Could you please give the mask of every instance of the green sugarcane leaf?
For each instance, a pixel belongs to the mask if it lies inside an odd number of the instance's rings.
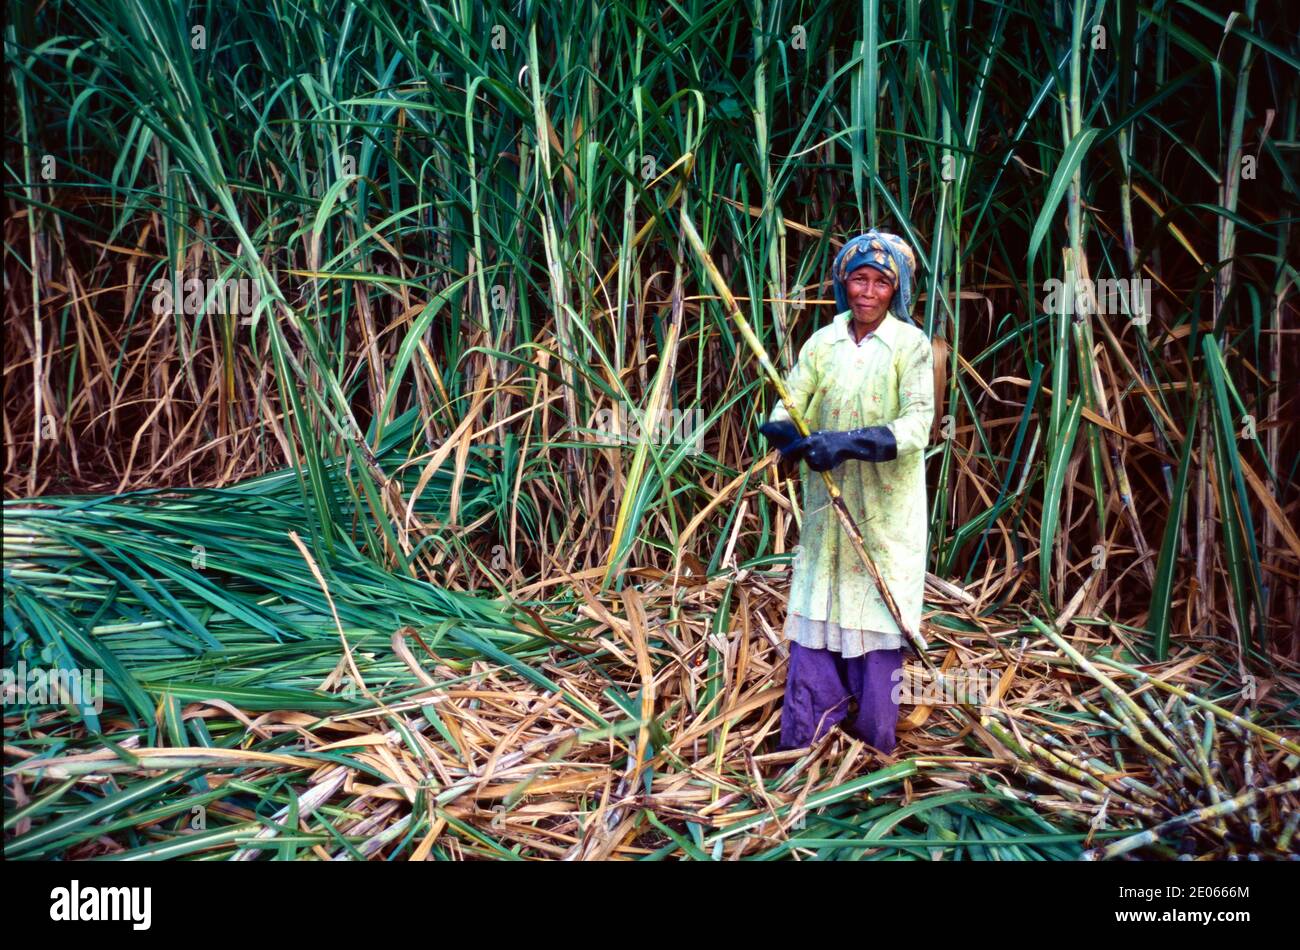
[[[1067,407],[1062,432],[1057,444],[1053,446],[1043,490],[1043,514],[1040,533],[1040,591],[1045,603],[1051,603],[1050,587],[1052,556],[1060,515],[1059,507],[1064,483],[1080,422],[1083,400],[1081,396],[1075,396]]]
[[[1037,256],[1038,251],[1050,227],[1057,208],[1064,196],[1074,175],[1078,171],[1087,152],[1098,132],[1096,128],[1086,127],[1073,137],[1065,149],[1057,166],[1030,236],[1028,256],[1031,263]]]

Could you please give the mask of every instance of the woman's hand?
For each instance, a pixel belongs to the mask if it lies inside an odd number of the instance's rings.
[[[781,454],[781,461],[786,462],[798,461],[807,445],[807,437],[801,437],[793,423],[789,421],[784,420],[766,423],[758,429]]]
[[[897,446],[893,432],[887,426],[873,426],[846,431],[828,430],[817,430],[804,439],[803,458],[815,472],[828,471],[850,458],[869,462],[891,461],[897,458]]]

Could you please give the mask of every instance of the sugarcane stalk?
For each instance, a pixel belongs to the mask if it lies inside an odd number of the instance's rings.
[[[1249,741],[1243,741],[1243,755],[1242,759],[1244,784],[1249,787],[1253,787],[1255,783],[1255,777],[1253,763],[1253,750]],[[1248,819],[1250,823],[1250,829],[1252,840],[1258,842],[1260,827],[1257,809],[1253,801],[1248,808]]]
[[[1121,722],[1107,712],[1080,695],[1079,701],[1105,724],[1112,729],[1112,738],[1118,733],[1125,736],[1148,755],[1148,761],[1151,772],[1162,780],[1167,788],[1178,789],[1182,784],[1173,779],[1168,772],[1165,763],[1172,765],[1176,768],[1177,764],[1169,761],[1167,757],[1151,746],[1131,725]],[[1172,812],[1177,810],[1177,802],[1171,796],[1166,805]]]
[[[1122,721],[1125,734],[1164,766],[1183,771],[1190,771],[1182,766],[1178,759],[1170,756],[1152,746],[1146,739],[1143,730],[1111,690],[1104,688],[1100,691],[1115,717]],[[1152,723],[1150,732],[1159,732]],[[1165,736],[1166,744],[1170,741]]]
[[[703,265],[729,316],[779,395],[797,430],[806,437],[811,430],[774,365],[740,309],[724,278],[712,260],[683,203],[681,215],[682,232]],[[855,523],[838,487],[829,471],[822,471],[822,475],[832,505],[855,551],[867,570],[898,629],[913,643],[922,662],[943,682],[943,675],[928,655],[928,647],[918,633],[905,625],[896,602],[877,566],[865,548],[863,535]]]
[[[1127,774],[1125,767],[1105,762],[1094,757],[1083,757],[1071,752],[1059,738],[1048,733],[1042,733],[1042,740],[1058,755],[1083,764],[1104,780],[1108,780],[1112,777],[1126,788],[1159,803],[1161,795],[1158,790]]]
[[[1129,734],[1133,732],[1132,725],[1121,721],[1109,712],[1091,701],[1081,695],[1076,697],[1082,705],[1113,731],[1123,733],[1140,746],[1146,741],[1140,736],[1135,737]]]
[[[1102,793],[1058,779],[1031,763],[1032,753],[1024,746],[1004,727],[986,715],[981,717],[981,725],[1018,758],[1014,767],[1076,801],[1085,801],[1100,805],[1105,794],[1114,794],[1112,790],[1102,787]],[[1134,812],[1154,819],[1159,816],[1152,809],[1123,799]],[[1068,772],[1070,767],[1063,767],[1049,758],[1054,766]],[[1091,776],[1081,775],[1086,780],[1091,781]]]
[[[1113,731],[1108,731],[1107,736],[1110,747],[1114,756],[1114,761],[1117,767],[1126,772],[1129,770],[1121,748],[1118,735]]]
[[[1088,805],[1071,801],[1058,801],[1030,791],[990,781],[987,785],[991,790],[1030,805],[1036,808],[1049,808],[1060,811],[1076,814],[1081,811],[1088,811]]]
[[[981,726],[996,738],[1019,758],[1027,760],[1030,756],[1028,752],[1011,733],[986,714],[981,719]]]
[[[1212,712],[1218,717],[1256,734],[1270,743],[1300,757],[1300,745],[1260,725],[1233,713],[1229,710],[1186,690],[1151,675],[1141,670],[1108,657],[1096,657],[1097,662],[1137,677],[1142,684],[1149,683]],[[1071,648],[1071,652],[1078,653]]]
[[[1070,751],[1060,739],[1025,722],[1019,722],[1019,728],[1033,739],[1027,747],[1051,764],[1058,760],[1063,763],[1065,768],[1073,770],[1079,774],[1089,776],[1089,783],[1097,787],[1108,788],[1125,801],[1129,801],[1129,793],[1135,793],[1162,805],[1160,792],[1132,779],[1109,764],[1093,758],[1085,758]],[[990,710],[1001,719],[1010,719],[1009,715],[1001,710]]]
[[[1209,770],[1212,777],[1217,777],[1226,784],[1225,774],[1222,768],[1220,734],[1214,716],[1207,712],[1203,712],[1209,747]],[[1249,831],[1252,841],[1258,845],[1261,832],[1256,805],[1253,801],[1247,807],[1247,815],[1249,822]],[[1186,707],[1181,701],[1175,697],[1175,701],[1181,709]]]
[[[1055,630],[1031,615],[1030,619],[1034,626],[1062,650],[1082,668],[1115,694],[1138,722],[1148,729],[1160,744],[1176,756],[1178,752],[1172,741],[1152,722],[1145,710],[1122,689],[1070,644]]]
[[[1295,810],[1290,813],[1285,822],[1282,833],[1279,837],[1276,844],[1277,850],[1284,852],[1288,850],[1290,846],[1291,840],[1300,824],[1300,810]]]
[[[1179,710],[1181,722],[1190,739],[1197,763],[1212,804],[1216,805],[1226,799],[1214,780],[1211,770],[1209,758],[1185,705],[1180,705]],[[1227,827],[1224,818],[1221,816],[1215,819],[1215,825],[1226,837]],[[1143,694],[1146,698],[1150,694]]]
[[[1087,802],[1098,806],[1102,803],[1104,796],[1096,791],[1059,779],[1028,763],[1021,761],[1017,767],[1031,777],[1055,789],[1063,795],[1077,802]]]
[[[1028,750],[1049,765],[1076,780],[1084,783],[1103,793],[1109,792],[1120,802],[1135,812],[1150,817],[1157,817],[1157,813],[1148,806],[1136,802],[1110,779],[1096,776],[1091,769],[1082,768],[1070,762],[1064,757],[1036,742],[1026,739]]]
[[[1220,767],[1218,733],[1213,716],[1204,712],[1205,726],[1202,736],[1202,746],[1206,754],[1210,759],[1210,765],[1212,774],[1218,772]]]
[[[1300,790],[1300,776],[1287,782],[1257,790],[1252,788],[1235,797],[1216,804],[1195,809],[1164,822],[1139,834],[1113,842],[1103,848],[1086,851],[1081,856],[1083,860],[1102,860],[1115,857],[1156,841],[1160,836],[1220,817],[1235,814],[1261,796],[1267,797]]]
[[[1163,709],[1153,698],[1150,691],[1145,691],[1140,694],[1144,704],[1148,707],[1151,713],[1164,729],[1172,741],[1173,737],[1180,735],[1180,729],[1169,718]],[[1190,770],[1196,771],[1200,767],[1175,743],[1175,748],[1179,748],[1179,761]],[[1198,741],[1194,731],[1183,730],[1189,736],[1194,746]],[[1209,785],[1208,764],[1207,769],[1201,771],[1204,784]]]
[[[1102,725],[1110,725],[1108,736],[1110,740],[1110,749],[1115,755],[1115,766],[1123,771],[1129,771],[1125,762],[1125,755],[1119,744],[1119,736],[1118,731],[1121,727],[1114,717],[1094,703],[1088,702],[1087,697],[1078,697],[1079,701],[1084,707],[1101,721]]]

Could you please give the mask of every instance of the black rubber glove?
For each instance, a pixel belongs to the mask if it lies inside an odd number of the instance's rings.
[[[807,445],[807,437],[800,436],[797,429],[792,422],[785,420],[773,422],[766,422],[759,430],[781,454],[782,461],[793,461],[799,459]]]
[[[808,435],[802,456],[814,471],[827,471],[850,459],[874,462],[891,461],[897,458],[897,444],[892,432],[887,426],[874,426],[845,431],[818,430]]]

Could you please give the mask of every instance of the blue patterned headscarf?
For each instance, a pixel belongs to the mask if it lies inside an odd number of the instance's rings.
[[[878,269],[893,279],[895,290],[890,303],[890,311],[902,321],[916,325],[909,315],[914,293],[915,256],[909,245],[896,235],[873,229],[851,239],[840,249],[833,263],[832,272],[835,298],[839,313],[850,309],[845,285],[849,274],[863,265]]]

